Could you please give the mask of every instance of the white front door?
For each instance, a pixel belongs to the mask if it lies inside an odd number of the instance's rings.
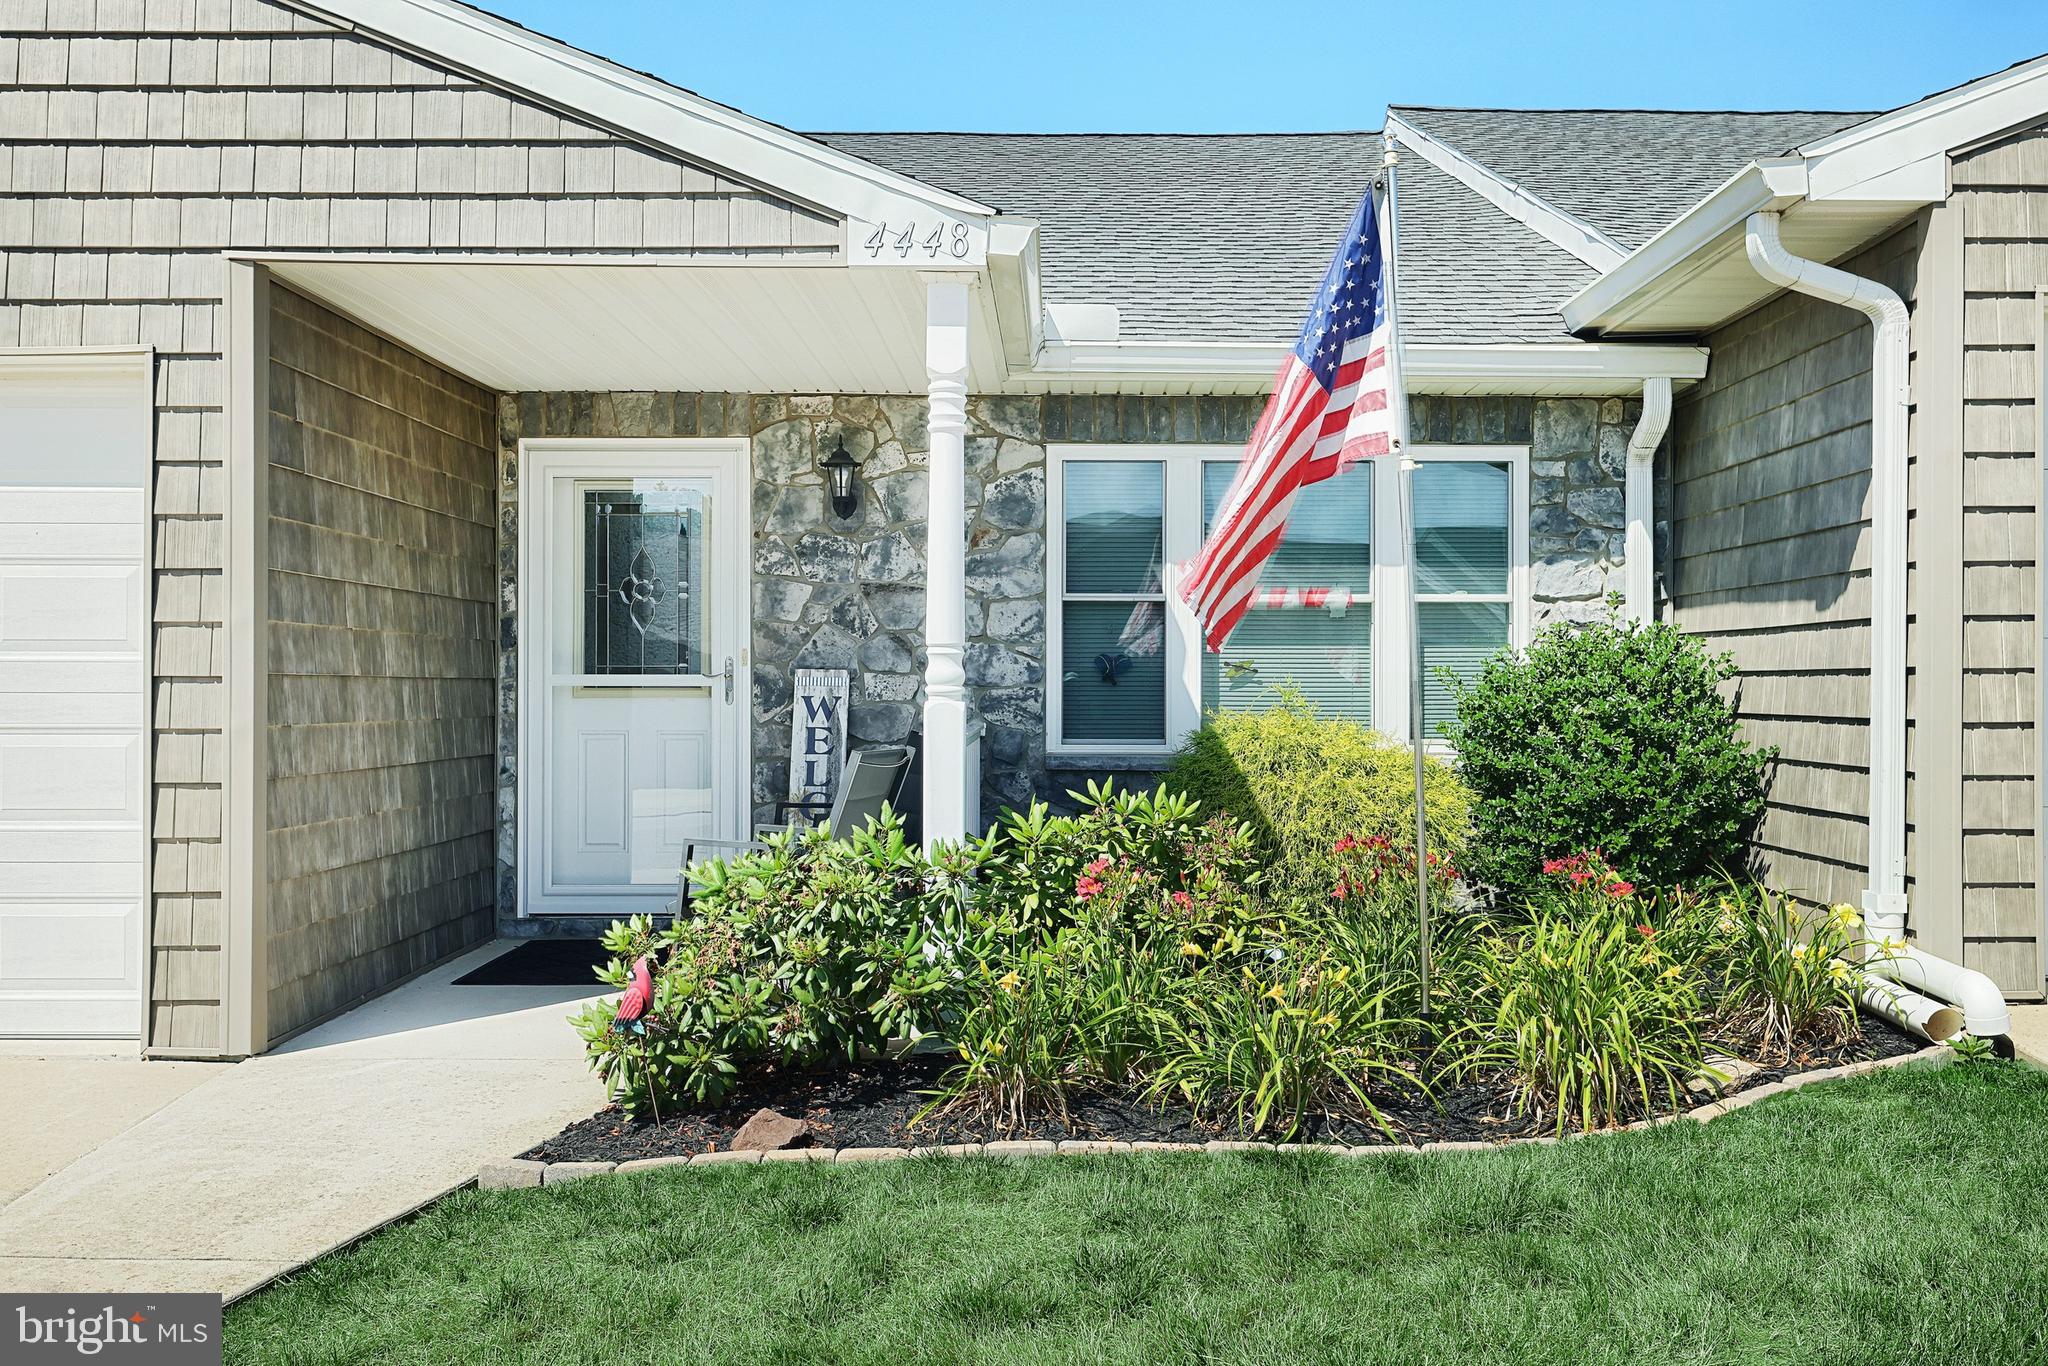
[[[672,898],[690,840],[741,836],[750,805],[746,762],[750,490],[745,443],[734,441],[529,443],[525,448],[522,505],[521,621],[523,745],[521,869],[524,913],[616,916],[659,911]]]
[[[149,784],[151,367],[146,352],[118,354],[0,355],[0,1035],[136,1037],[141,1027],[149,881],[147,796]]]

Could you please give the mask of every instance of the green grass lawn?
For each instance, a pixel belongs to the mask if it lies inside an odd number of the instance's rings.
[[[776,1165],[672,1171],[523,1192],[465,1192],[231,1310],[227,1359],[242,1362],[1246,1362],[1823,1362],[2004,1363],[2048,1360],[2048,1077],[2011,1064],[1902,1069],[1774,1098],[1713,1124],[1499,1152],[1347,1160],[1312,1154],[915,1161],[857,1166]]]

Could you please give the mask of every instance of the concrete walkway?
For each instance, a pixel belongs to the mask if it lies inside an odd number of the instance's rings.
[[[0,1085],[11,1109],[0,1161],[0,1291],[215,1291],[233,1297],[465,1183],[483,1161],[512,1155],[594,1111],[605,1097],[564,1017],[591,994],[582,988],[456,987],[452,980],[511,946],[486,946],[255,1059],[231,1066],[155,1063],[76,1057],[0,1058]]]
[[[2012,1029],[2011,1037],[2018,1059],[2040,1068],[2048,1068],[2048,1005],[2033,1004],[2029,1005],[2011,1005]]]

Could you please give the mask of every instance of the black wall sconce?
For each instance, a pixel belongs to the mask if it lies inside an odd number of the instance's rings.
[[[842,520],[852,517],[859,505],[859,493],[857,479],[858,464],[847,451],[842,434],[838,439],[835,451],[818,463],[826,478],[830,504],[834,516]]]

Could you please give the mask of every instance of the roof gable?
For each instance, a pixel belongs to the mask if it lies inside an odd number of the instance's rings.
[[[438,64],[534,98],[576,118],[674,152],[797,202],[851,219],[850,232],[889,221],[964,222],[975,230],[972,256],[959,264],[979,266],[985,254],[990,206],[940,190],[673,85],[531,31],[502,18],[449,0],[274,0],[347,29],[359,29]]]
[[[921,179],[1021,212],[1045,225],[1040,241],[1042,284],[1047,303],[1114,306],[1123,339],[1291,342],[1358,199],[1368,190],[1381,162],[1379,133],[1239,135],[882,133],[821,133],[819,139]],[[1558,306],[1596,273],[1418,156],[1401,162],[1401,282],[1407,335],[1424,342],[1566,341]]]

